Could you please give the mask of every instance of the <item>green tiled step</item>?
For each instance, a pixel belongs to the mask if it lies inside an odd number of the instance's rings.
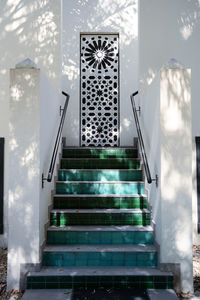
[[[66,245],[64,246],[46,246],[43,253],[43,266],[55,266],[59,267],[68,266],[136,266],[140,267],[146,266],[157,267],[157,255],[155,247],[151,245],[110,245]]]
[[[162,272],[155,268],[150,267],[146,268],[140,267],[102,267],[64,267],[60,268],[56,267],[43,267],[40,272],[32,272],[28,274],[27,281],[27,289],[63,289],[83,287],[90,287],[94,288],[101,287],[114,288],[114,287],[118,288],[122,287],[126,288],[131,287],[131,288],[168,289],[173,289],[173,277],[172,273],[168,272]]]
[[[112,245],[142,244],[153,244],[154,239],[152,226],[142,227],[144,226],[79,226],[55,227],[53,226],[48,228],[47,235],[47,244],[66,244],[71,245],[69,244],[96,245],[104,245],[108,244]]]
[[[75,169],[69,170],[64,169],[66,170],[61,169],[58,173],[58,180],[61,181],[142,181],[142,170],[91,170]]]
[[[95,182],[83,181],[57,181],[56,184],[56,193],[59,194],[94,194],[92,195],[101,194],[108,194],[106,195],[113,194],[144,194],[144,183],[142,182],[101,182],[93,181]]]
[[[96,208],[105,209],[111,208],[131,209],[129,208],[136,209],[142,209],[147,208],[147,197],[144,195],[122,195],[124,196],[114,195],[110,196],[104,195],[77,195],[79,196],[73,195],[54,195],[54,208],[57,209],[98,209]]]
[[[140,169],[140,160],[136,158],[132,159],[128,158],[116,159],[108,158],[110,159],[86,158],[88,159],[78,158],[62,158],[61,161],[61,169]]]
[[[90,157],[97,158],[137,158],[138,156],[138,150],[135,148],[126,148],[128,149],[120,148],[94,148],[96,149],[88,148],[63,148],[63,157],[66,158],[77,158],[75,157],[82,158],[86,158]]]
[[[150,213],[147,209],[140,210],[124,209],[113,209],[103,210],[104,209],[97,210],[73,210],[67,209],[69,210],[52,210],[50,216],[50,225],[57,226],[80,225],[144,225],[142,226],[150,225]]]

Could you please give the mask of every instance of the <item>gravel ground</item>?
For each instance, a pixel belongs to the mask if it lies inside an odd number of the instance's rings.
[[[9,292],[6,291],[6,285],[7,267],[7,249],[0,249],[0,300],[17,300],[21,299],[21,298],[23,294],[21,291],[15,291],[13,290]]]
[[[193,246],[193,274],[194,286],[194,290],[195,296],[199,297],[200,300],[200,246]]]
[[[0,300],[20,300],[23,295],[23,291],[15,291],[13,290],[9,292],[6,291],[6,285],[7,265],[7,249],[0,249]],[[193,296],[189,295],[186,294],[178,295],[180,299],[191,299],[195,300],[200,299],[200,246],[194,246],[193,249],[193,268],[194,288],[194,294]]]

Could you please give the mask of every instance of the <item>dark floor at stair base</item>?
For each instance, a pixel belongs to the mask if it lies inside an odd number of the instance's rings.
[[[104,289],[98,288],[96,289],[84,289],[62,290],[27,290],[25,294],[21,300],[179,300],[173,290],[150,290],[128,289]]]

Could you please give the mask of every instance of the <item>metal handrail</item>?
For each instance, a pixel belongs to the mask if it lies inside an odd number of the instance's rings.
[[[71,97],[66,93],[62,91],[62,94],[67,97],[66,98],[65,102],[64,107],[62,110],[60,106],[60,112],[62,112],[61,117],[60,124],[59,126],[57,135],[55,143],[51,160],[49,169],[48,174],[46,178],[45,179],[44,174],[42,174],[42,188],[44,185],[44,181],[51,182],[54,171],[55,164],[59,147],[60,141],[62,135],[62,131],[65,119],[67,109],[69,101],[69,97]]]
[[[138,137],[141,153],[144,165],[144,167],[147,179],[147,181],[150,185],[152,182],[152,181],[156,181],[156,186],[158,183],[158,178],[157,174],[155,179],[152,179],[146,154],[145,149],[144,143],[141,130],[139,121],[137,113],[137,111],[134,98],[139,92],[137,91],[130,96],[133,110],[133,114],[134,114],[135,121]]]

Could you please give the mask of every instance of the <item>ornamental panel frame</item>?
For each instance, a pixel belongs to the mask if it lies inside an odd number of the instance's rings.
[[[83,147],[119,147],[120,139],[119,133],[120,131],[120,92],[119,87],[120,77],[119,66],[120,68],[119,57],[119,33],[98,33],[81,33],[80,36],[80,145]]]

